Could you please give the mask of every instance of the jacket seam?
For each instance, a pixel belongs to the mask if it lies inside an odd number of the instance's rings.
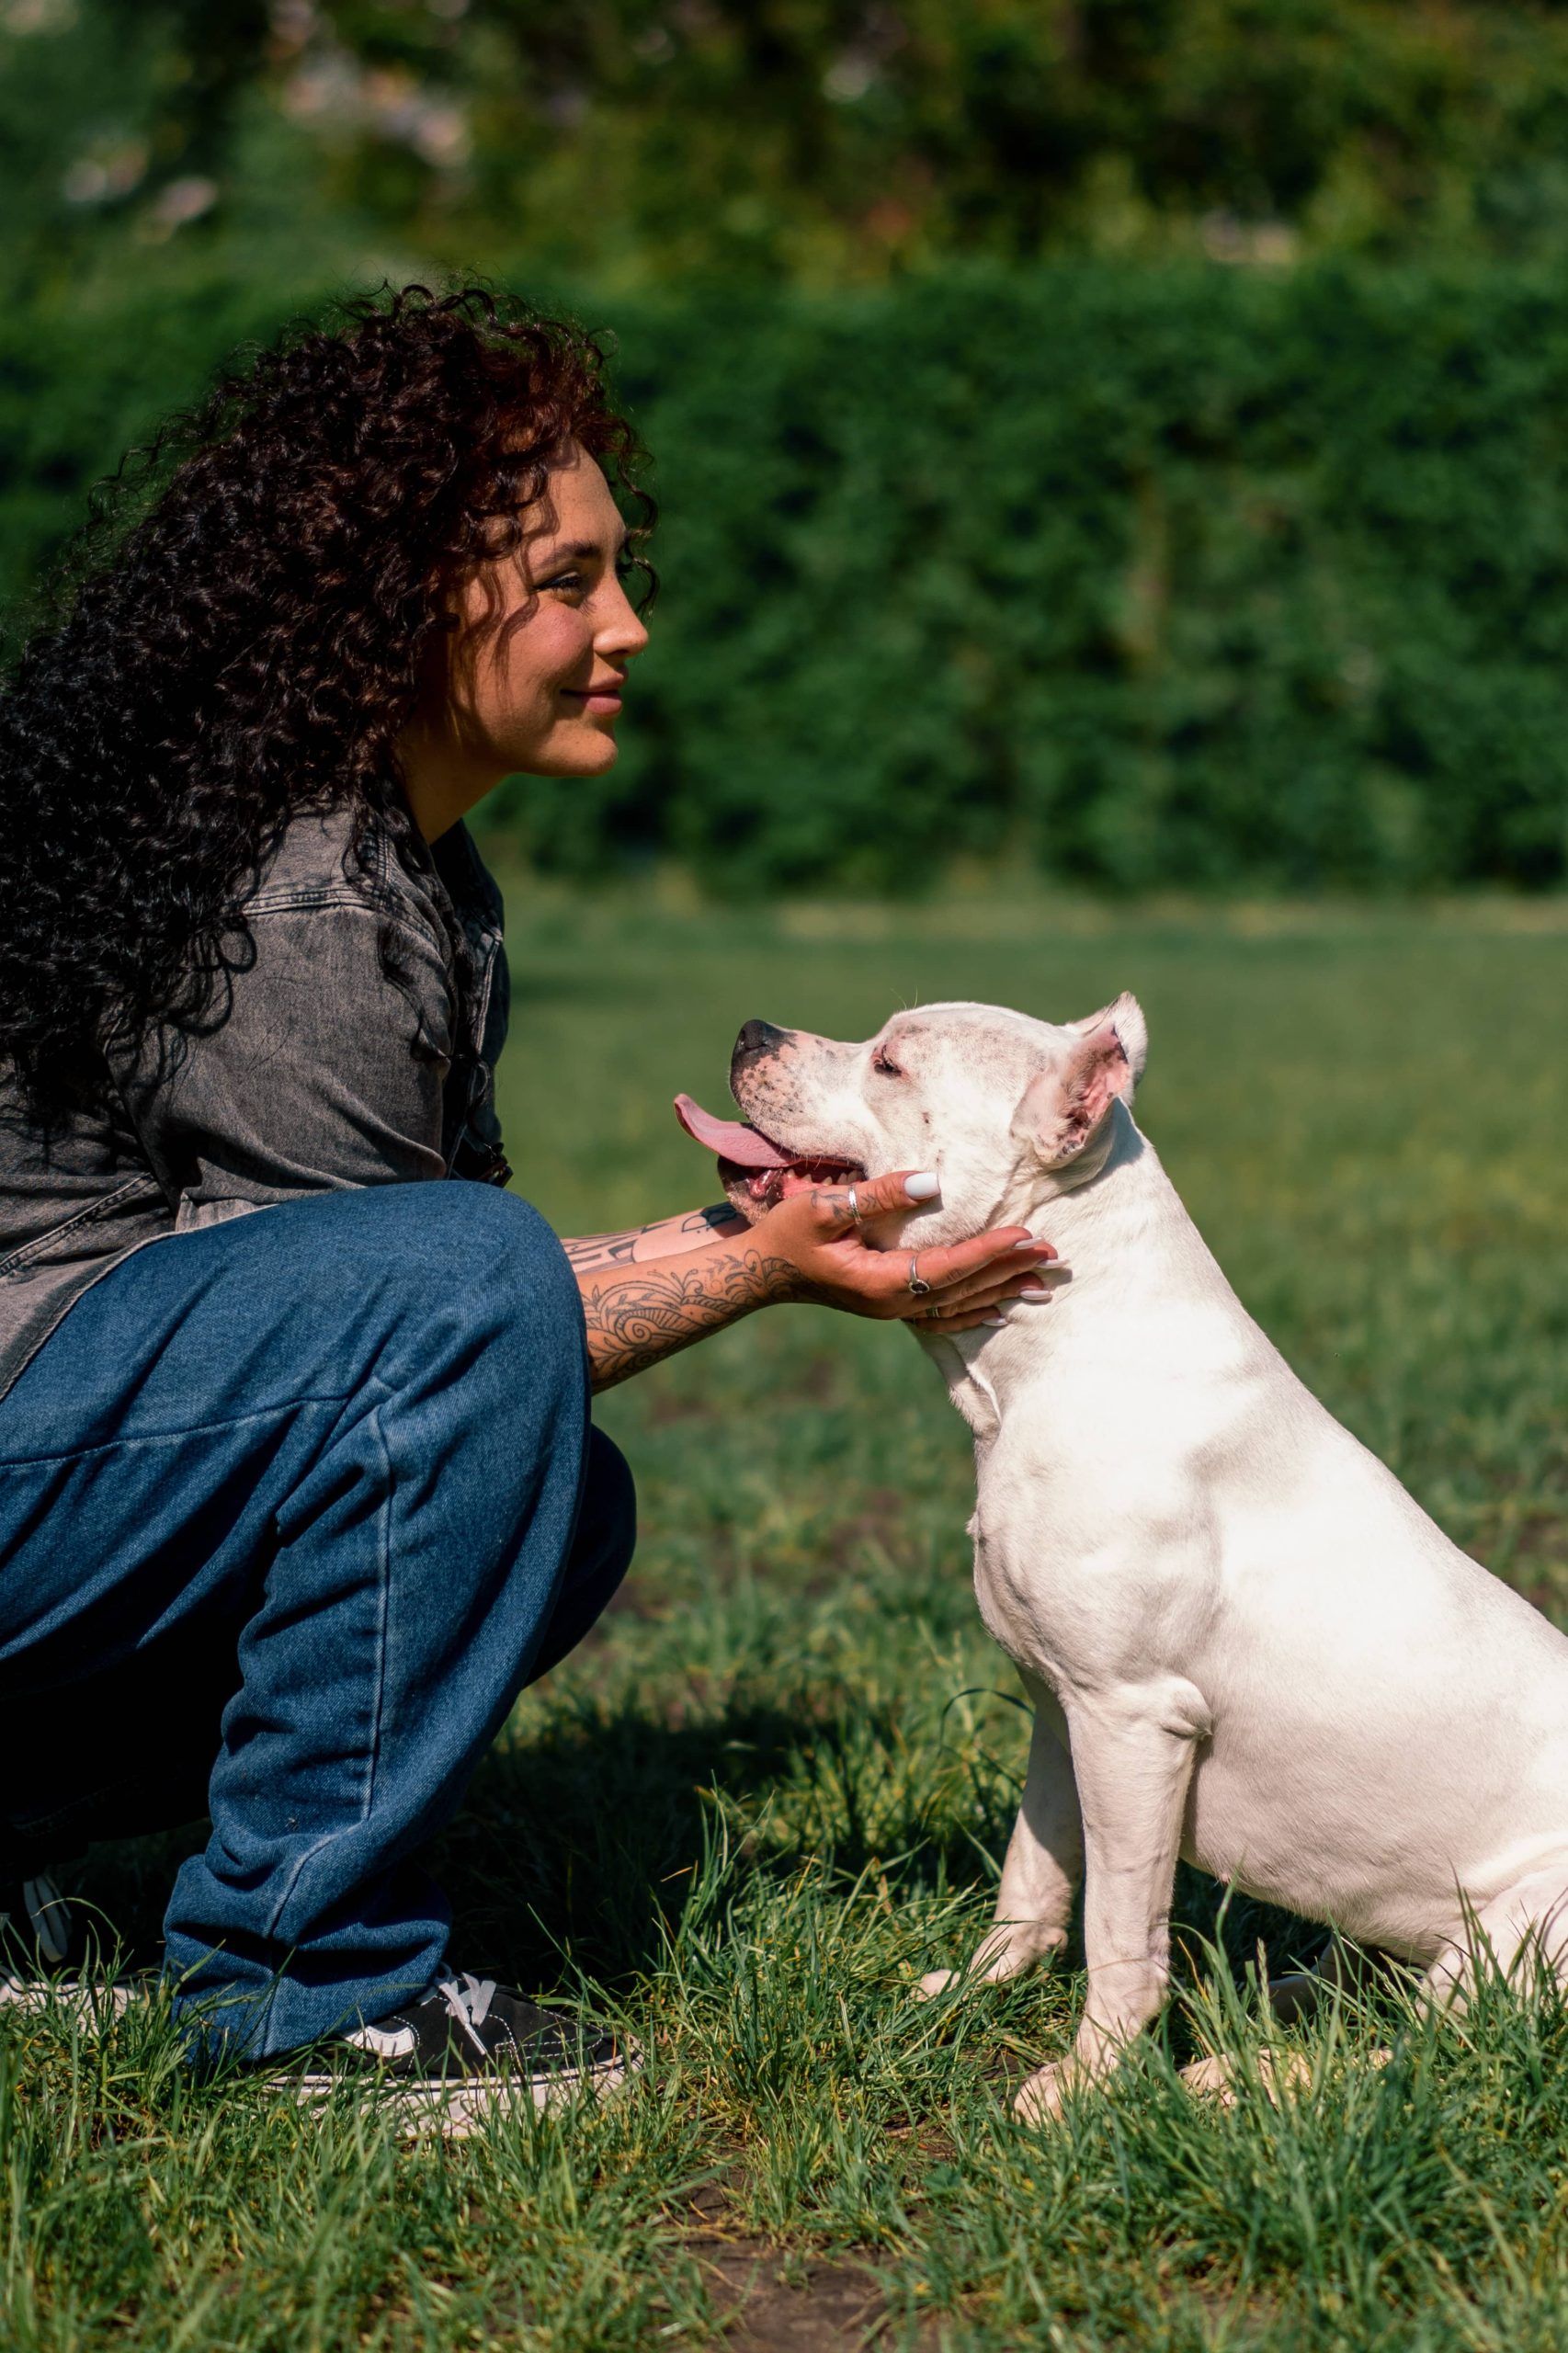
[[[162,1188],[155,1175],[145,1173],[125,1180],[112,1191],[86,1204],[18,1248],[0,1263],[0,1280],[22,1270],[63,1236],[102,1216],[131,1196],[141,1192],[153,1192],[163,1198]]]
[[[243,911],[247,922],[255,917],[277,915],[316,914],[328,910],[347,912],[381,923],[389,921],[434,950],[438,961],[446,965],[445,949],[432,924],[428,923],[415,905],[400,896],[391,896],[381,903],[330,887],[324,891],[306,890],[249,901]]]

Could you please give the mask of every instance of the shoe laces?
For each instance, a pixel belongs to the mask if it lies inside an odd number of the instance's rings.
[[[443,1997],[450,2015],[477,2050],[483,2052],[487,2048],[478,2031],[487,2017],[497,1988],[494,1980],[482,1980],[465,1972],[460,1980],[455,1978],[438,1982],[436,1991]]]

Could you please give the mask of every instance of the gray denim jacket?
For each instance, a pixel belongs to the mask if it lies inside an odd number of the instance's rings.
[[[214,1032],[174,1051],[162,1036],[113,1065],[116,1094],[107,1110],[74,1119],[52,1137],[48,1154],[22,1119],[14,1087],[0,1076],[0,1399],[81,1293],[130,1253],[150,1243],[315,1192],[452,1176],[506,1182],[492,1074],[507,1029],[508,991],[499,892],[460,824],[436,845],[435,864],[473,952],[480,979],[472,1036],[457,1038],[449,949],[432,885],[405,874],[384,836],[368,875],[345,870],[349,822],[343,813],[295,820],[246,905],[255,961],[233,975],[227,1017]],[[382,931],[392,946],[395,978],[382,969]]]

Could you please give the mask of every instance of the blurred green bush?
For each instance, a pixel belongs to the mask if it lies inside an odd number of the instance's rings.
[[[1439,270],[1329,261],[1280,272],[1194,265],[1155,270],[1081,261],[1011,274],[955,270],[875,290],[641,293],[612,304],[621,382],[657,458],[663,596],[624,722],[621,763],[595,783],[513,781],[495,815],[540,864],[585,876],[652,854],[676,855],[720,888],[917,886],[965,855],[1113,886],[1415,887],[1482,879],[1560,883],[1568,852],[1568,284],[1545,267]],[[268,329],[283,305],[218,286],[141,315],[133,286],[91,314],[0,321],[0,536],[16,589],[51,545],[76,487],[246,328]]]
[[[778,295],[617,306],[625,381],[654,448],[666,514],[658,542],[668,590],[624,725],[624,759],[598,787],[517,784],[511,804],[537,857],[588,871],[617,844],[670,848],[721,881],[915,883],[961,852],[1112,884],[1419,885],[1489,876],[1540,885],[1562,878],[1568,839],[1568,283],[1538,276],[1115,269],[1077,264],[1006,278],[949,276],[854,299]]]

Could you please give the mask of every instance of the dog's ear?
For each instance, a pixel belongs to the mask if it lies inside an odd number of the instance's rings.
[[[1085,1038],[1097,1033],[1108,1022],[1114,1029],[1130,1067],[1133,1086],[1142,1082],[1145,1071],[1148,1053],[1148,1033],[1146,1021],[1139,1002],[1130,992],[1122,992],[1116,999],[1095,1014],[1065,1026]]]
[[[1013,1119],[1012,1132],[1027,1142],[1047,1167],[1062,1166],[1078,1156],[1102,1126],[1118,1097],[1130,1098],[1146,1063],[1148,1031],[1136,1000],[1125,994],[1099,1013],[1066,1026],[1076,1040],[1063,1060],[1037,1074],[1025,1091]]]

